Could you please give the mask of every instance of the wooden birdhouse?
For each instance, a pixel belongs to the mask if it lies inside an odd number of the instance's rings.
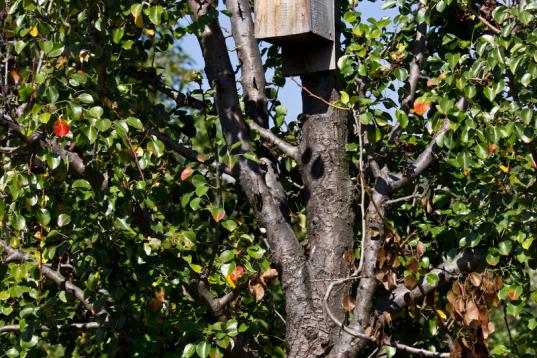
[[[335,4],[335,0],[255,0],[255,24],[256,38],[281,46],[284,65],[284,73],[288,75],[303,74],[336,69]]]

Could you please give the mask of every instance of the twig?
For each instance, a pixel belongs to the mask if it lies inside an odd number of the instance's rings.
[[[297,147],[290,144],[280,138],[268,129],[262,127],[255,122],[250,120],[249,124],[250,128],[259,132],[260,136],[266,141],[276,147],[284,154],[288,156],[298,162],[299,160],[299,151]]]
[[[373,337],[344,325],[334,314],[329,307],[328,303],[331,293],[335,287],[348,281],[363,278],[360,276],[352,276],[347,278],[338,280],[331,283],[328,288],[323,300],[323,308],[330,318],[337,326],[342,328],[347,333],[355,337],[373,342],[377,342],[377,338]],[[385,338],[381,341],[385,345],[391,346],[403,351],[410,353],[417,354],[427,357],[438,357],[445,358],[450,357],[450,353],[436,352],[429,351],[424,349],[416,348],[400,343],[392,339]]]
[[[391,205],[402,202],[417,198],[421,196],[423,196],[418,193],[418,187],[417,185],[413,193],[413,194],[407,196],[394,199],[386,201],[385,204],[387,205]]]
[[[331,107],[341,110],[347,111],[351,111],[351,108],[347,107],[342,107],[334,104],[327,101],[323,98],[315,94],[307,88],[298,82],[294,77],[290,77],[293,82],[299,86],[303,90],[311,96],[319,100],[325,104]]]
[[[477,15],[479,19],[484,25],[497,34],[500,34],[501,32],[502,31],[493,25],[481,15],[477,14],[479,15]]]
[[[518,347],[516,343],[513,338],[510,327],[507,317],[507,313],[506,304],[503,304],[504,321],[506,326],[507,331],[509,336],[509,340],[514,350],[514,351],[518,356]]]

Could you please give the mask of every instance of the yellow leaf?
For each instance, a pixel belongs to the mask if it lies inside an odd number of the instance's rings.
[[[141,13],[139,13],[134,19],[134,20],[136,27],[141,28],[143,28],[144,22],[143,23],[143,18]]]
[[[443,318],[441,319],[446,319],[447,317],[447,315],[441,310],[436,310],[437,313],[439,317]]]
[[[146,29],[146,34],[149,36],[154,36],[155,34],[155,30],[153,29]]]
[[[30,34],[32,37],[36,37],[39,33],[37,27],[38,26],[33,26],[30,32]]]
[[[507,173],[509,171],[509,167],[508,167],[501,165],[498,167],[505,173]]]
[[[228,276],[225,276],[226,282],[233,288],[237,287],[236,286],[232,279],[231,279],[230,275],[226,275]]]

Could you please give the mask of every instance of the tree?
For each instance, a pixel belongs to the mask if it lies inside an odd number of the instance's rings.
[[[288,118],[276,95],[284,83],[278,46],[259,46],[254,37],[251,3],[246,0],[227,0],[223,10],[210,0],[164,1],[1,1],[1,99],[0,240],[3,257],[0,291],[0,345],[9,357],[22,356],[224,356],[350,357],[372,355],[419,355],[435,357],[535,356],[535,320],[532,316],[537,298],[532,272],[537,260],[535,197],[537,42],[535,1],[388,1],[382,6],[398,9],[395,18],[363,19],[357,1],[341,1],[339,70],[301,76],[303,113],[298,119]],[[206,89],[202,75],[181,69],[185,56],[173,43],[187,33],[196,34],[205,60]],[[228,15],[240,67],[234,69],[219,20]]]

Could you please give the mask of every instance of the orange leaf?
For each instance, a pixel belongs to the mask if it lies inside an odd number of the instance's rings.
[[[10,71],[10,75],[12,78],[15,85],[18,85],[20,82],[21,78],[17,70],[15,69],[14,69]]]
[[[421,116],[422,116],[429,110],[430,106],[430,102],[424,102],[422,101],[424,100],[419,98],[414,101],[413,109],[415,113]]]

